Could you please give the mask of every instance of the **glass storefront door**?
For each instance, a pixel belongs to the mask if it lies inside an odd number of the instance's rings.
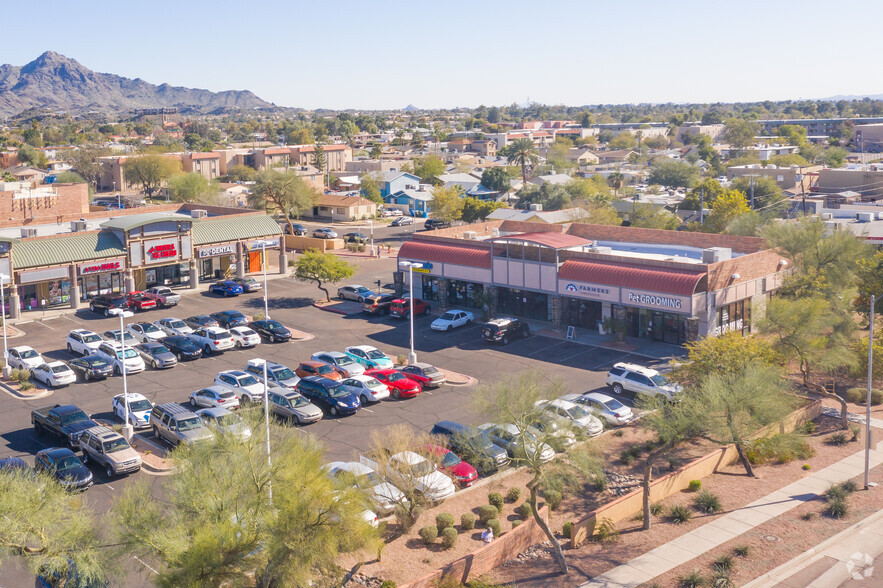
[[[684,343],[684,316],[674,313],[665,313],[648,309],[642,309],[631,307],[626,307],[627,336],[679,345]]]
[[[567,325],[581,328],[592,329],[596,329],[598,322],[602,320],[602,303],[598,301],[582,300],[571,298],[567,299],[568,304],[567,319]]]
[[[80,277],[80,286],[81,300],[85,301],[101,294],[118,293],[123,291],[125,281],[123,273],[104,273],[100,274]]]
[[[528,291],[505,288],[499,288],[498,293],[498,312],[502,315],[511,315],[545,321],[549,320],[548,303],[548,295],[543,293],[539,293]]]

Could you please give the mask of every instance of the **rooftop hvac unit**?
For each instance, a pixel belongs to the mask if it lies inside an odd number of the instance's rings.
[[[714,247],[710,248],[702,249],[702,263],[706,264],[729,260],[732,258],[732,251],[730,248],[720,247]]]
[[[529,209],[532,211],[542,211],[543,209],[542,204],[538,203],[531,203]]]
[[[612,254],[612,247],[608,246],[594,246],[588,248],[587,251],[592,253],[605,254]]]
[[[198,219],[207,218],[208,215],[206,210],[202,209],[193,209],[195,210],[191,210],[191,217],[194,218]]]
[[[833,218],[833,213],[827,212],[823,213],[821,213],[821,219],[824,220],[832,220]]]
[[[499,228],[495,227],[491,229],[491,236],[495,238],[500,236],[500,232]]]
[[[477,238],[477,232],[475,231],[464,231],[463,236],[466,239],[476,240]]]
[[[871,212],[860,212],[856,214],[856,220],[860,222],[870,222],[875,220],[875,213]]]
[[[21,227],[21,238],[36,237],[37,235],[37,229],[30,227]]]
[[[70,226],[71,224],[71,232],[87,231],[87,222],[84,220],[78,220],[76,221],[71,221]]]

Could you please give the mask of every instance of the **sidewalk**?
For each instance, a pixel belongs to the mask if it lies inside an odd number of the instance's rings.
[[[711,522],[604,573],[581,585],[580,588],[615,588],[636,587],[687,562],[704,553],[806,502],[814,499],[831,485],[840,483],[861,474],[864,470],[864,451],[860,451],[848,457]],[[878,443],[870,453],[870,468],[883,464],[883,443]]]
[[[607,349],[638,356],[652,360],[659,359],[682,358],[686,356],[686,349],[681,346],[643,339],[630,337],[626,337],[622,343],[616,343],[611,335],[601,335],[594,329],[574,328],[573,342],[585,345]],[[529,325],[533,334],[566,340],[567,327],[557,330],[553,329],[551,322],[528,319],[526,321]]]

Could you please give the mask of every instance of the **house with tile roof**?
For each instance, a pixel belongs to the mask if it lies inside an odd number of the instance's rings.
[[[377,214],[377,203],[353,193],[341,193],[323,194],[311,211],[307,211],[303,216],[332,221],[339,221],[362,220],[372,218]]]

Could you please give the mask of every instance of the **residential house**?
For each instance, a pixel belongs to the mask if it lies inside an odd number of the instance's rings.
[[[572,181],[573,177],[567,174],[558,174],[549,172],[551,173],[539,176],[529,179],[528,183],[540,186],[544,184],[565,185]]]
[[[270,147],[272,148],[258,149],[254,150],[252,154],[252,167],[260,171],[276,167],[283,167],[290,164],[292,152],[290,147]]]
[[[378,174],[379,180],[380,196],[385,199],[391,195],[407,188],[416,190],[420,182],[420,178],[412,174],[398,171],[390,171]]]
[[[497,220],[504,221],[508,220],[538,222],[549,224],[561,224],[575,222],[588,217],[587,211],[578,207],[554,211],[530,210],[503,208],[496,209],[487,216],[485,220]]]
[[[290,167],[288,171],[293,171],[300,178],[305,181],[315,189],[320,192],[325,192],[325,174],[321,172],[311,165],[301,165],[294,167]]]
[[[312,210],[312,214],[305,214],[316,218],[327,219],[333,221],[349,221],[353,219],[363,219],[372,218],[376,215],[377,209],[376,203],[360,196],[346,193],[332,193],[322,195]]]
[[[2,170],[6,173],[9,173],[16,181],[27,182],[35,184],[39,184],[42,183],[47,174],[46,170],[41,169],[25,165],[18,165]]]
[[[190,173],[198,173],[210,181],[214,180],[221,176],[221,154],[214,152],[191,152],[182,155],[182,163],[184,171]]]
[[[744,148],[734,148],[727,145],[715,146],[714,148],[720,152],[722,158],[727,159],[751,153],[757,156],[760,161],[766,161],[775,156],[779,155],[798,154],[800,148],[796,146],[773,144],[760,144],[748,146]]]
[[[400,159],[358,159],[346,162],[344,171],[348,173],[357,173],[359,174],[381,172],[399,172],[404,164],[408,163],[408,160]]]
[[[242,183],[219,183],[219,188],[221,189],[220,198],[222,206],[235,207],[246,207],[248,204],[248,197],[251,192],[250,186]]]
[[[793,188],[798,185],[805,174],[822,170],[824,166],[806,166],[802,168],[798,166],[783,167],[769,166],[765,167],[757,164],[752,164],[748,165],[727,167],[727,177],[730,181],[743,177],[757,176],[768,177],[774,180],[782,189],[787,190]]]
[[[598,151],[594,153],[597,155],[599,164],[605,164],[622,163],[627,162],[631,154],[635,153],[634,151],[626,149],[620,150]]]
[[[412,216],[423,217],[427,216],[429,211],[429,202],[433,199],[432,186],[423,184],[419,184],[415,187],[410,186],[399,190],[384,198],[387,208],[397,208]]]

